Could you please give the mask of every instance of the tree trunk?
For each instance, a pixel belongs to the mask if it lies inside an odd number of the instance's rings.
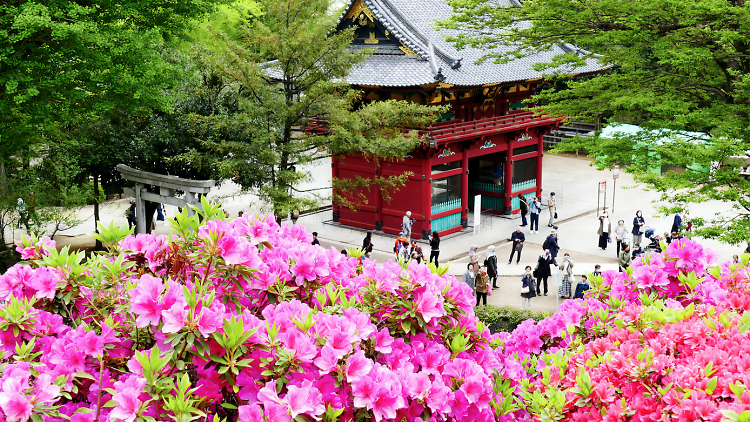
[[[98,233],[98,223],[100,219],[99,208],[99,201],[98,197],[99,185],[99,175],[96,173],[93,174],[94,206],[94,216],[95,232]],[[100,240],[96,240],[95,250],[102,250],[103,246]]]

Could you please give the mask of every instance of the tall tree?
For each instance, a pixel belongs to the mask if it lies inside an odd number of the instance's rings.
[[[587,49],[581,50],[570,45],[566,54],[550,59],[549,68],[562,65],[566,73],[572,73],[588,59],[611,65],[611,72],[594,77],[567,80],[565,89],[552,88],[533,98],[544,105],[544,111],[585,120],[601,118],[608,123],[636,123],[647,129],[636,136],[622,136],[611,139],[595,137],[564,142],[557,150],[586,149],[600,167],[631,165],[627,169],[673,204],[664,210],[671,212],[695,202],[718,199],[736,212],[709,219],[695,219],[696,234],[733,243],[750,238],[750,183],[737,171],[742,161],[731,157],[746,156],[750,139],[750,10],[742,0],[605,0],[601,1],[547,0],[530,0],[499,8],[497,2],[484,0],[449,0],[456,14],[440,26],[463,30],[464,34],[451,38],[456,44],[488,47],[488,58],[504,62],[564,41]],[[711,142],[686,139],[688,132],[665,144],[663,138],[672,136],[659,129],[705,133],[713,137]],[[663,177],[648,170],[663,164],[685,167],[685,173],[670,172]]]
[[[406,102],[388,101],[363,104],[359,91],[352,90],[344,81],[349,71],[368,56],[368,51],[353,51],[348,48],[354,36],[353,28],[336,34],[333,30],[337,16],[330,12],[329,0],[264,0],[259,2],[263,19],[253,19],[247,25],[243,43],[226,39],[227,48],[217,54],[205,49],[198,55],[201,78],[218,78],[214,85],[225,99],[210,115],[193,115],[194,121],[203,123],[207,129],[201,137],[202,150],[192,150],[176,158],[186,164],[210,162],[217,169],[219,177],[229,179],[256,193],[280,215],[295,209],[303,210],[318,202],[297,188],[310,177],[300,168],[325,156],[360,152],[374,159],[403,157],[422,141],[415,131],[405,131],[404,128],[420,128],[431,122],[443,109]],[[330,131],[324,134],[311,134],[303,131],[311,115],[326,119]]]
[[[65,140],[64,136],[54,137],[60,130],[102,115],[117,108],[133,112],[169,108],[171,97],[163,95],[165,89],[173,85],[181,70],[179,65],[170,60],[167,48],[183,34],[192,20],[212,9],[220,0],[151,1],[115,0],[94,3],[79,0],[47,1],[20,0],[3,3],[0,7],[0,162],[8,165],[21,149],[27,148],[33,152],[33,143]]]

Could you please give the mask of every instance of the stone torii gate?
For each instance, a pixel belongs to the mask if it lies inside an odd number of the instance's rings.
[[[215,180],[194,180],[148,172],[135,169],[123,164],[118,164],[116,167],[123,179],[135,182],[135,188],[124,188],[123,193],[136,199],[136,228],[135,233],[146,233],[147,226],[145,212],[145,201],[168,204],[179,207],[187,207],[190,216],[195,212],[187,205],[201,206],[197,194],[207,194],[215,184]],[[148,192],[143,185],[159,186],[159,194]],[[185,192],[184,198],[174,197],[177,191]]]

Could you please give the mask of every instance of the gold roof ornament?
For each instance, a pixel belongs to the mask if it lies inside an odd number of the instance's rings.
[[[370,32],[369,38],[364,40],[365,44],[378,44],[379,42],[380,41],[375,38],[375,32]]]
[[[401,44],[402,45],[398,48],[402,51],[407,55],[410,56],[421,57],[416,53],[405,45]]]
[[[352,19],[352,21],[356,21],[358,19],[363,20],[360,15],[364,14],[372,23],[377,20],[375,16],[371,10],[365,5],[363,0],[358,0],[349,13],[347,17]],[[364,24],[361,25],[364,26]]]

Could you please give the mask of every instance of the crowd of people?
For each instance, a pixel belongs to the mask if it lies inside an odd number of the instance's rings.
[[[569,253],[564,253],[558,263],[558,255],[560,251],[556,222],[558,218],[556,194],[552,192],[547,200],[548,224],[550,231],[542,245],[542,252],[537,258],[534,266],[527,265],[521,278],[521,309],[530,309],[532,297],[549,295],[549,280],[555,266],[562,277],[557,294],[563,298],[582,298],[589,286],[587,277],[583,276],[577,282],[574,272],[574,263]],[[690,231],[691,223],[685,221],[681,212],[675,214],[671,232],[658,233],[648,225],[641,211],[636,212],[630,227],[621,218],[614,227],[606,210],[599,218],[598,237],[598,247],[605,251],[614,242],[620,271],[627,269],[635,259],[649,251],[661,252],[661,242],[670,243]],[[477,306],[486,303],[493,290],[498,288],[498,259],[493,245],[488,247],[483,260],[476,245],[471,245],[468,255],[469,261],[462,279],[475,293]],[[510,237],[511,247],[507,265],[520,265],[526,237],[522,228],[529,226],[529,234],[539,234],[539,220],[544,206],[538,196],[525,197],[519,194],[518,198],[522,224],[512,232]],[[396,260],[423,262],[425,257],[424,249],[410,236],[415,219],[411,217],[411,212],[407,211],[402,218],[401,231],[394,242],[393,251]],[[440,253],[440,235],[434,231],[429,238],[430,253],[428,262],[437,266]],[[372,231],[368,231],[362,245],[365,259],[373,252]],[[596,264],[594,274],[601,274],[601,266]],[[317,233],[313,232],[313,243],[317,243]]]

